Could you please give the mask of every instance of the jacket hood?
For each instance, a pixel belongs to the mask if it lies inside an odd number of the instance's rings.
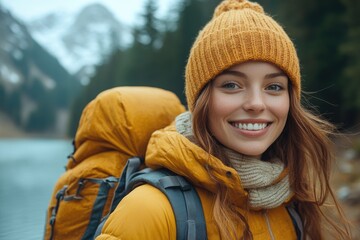
[[[185,177],[189,180],[196,186],[207,190],[214,193],[218,191],[219,184],[227,187],[230,198],[237,206],[244,206],[247,204],[243,204],[247,201],[247,193],[243,188],[239,176],[234,168],[226,166],[217,158],[209,154],[200,147],[193,143],[189,139],[177,132],[176,128],[173,124],[164,129],[154,132],[149,142],[146,154],[145,163],[148,166],[154,168],[159,168],[164,167],[176,173]]]
[[[101,92],[96,98],[87,105],[83,111],[79,124],[75,139],[75,147],[76,151],[74,155],[75,161],[69,161],[67,168],[71,168],[90,156],[107,151],[115,151],[128,156],[137,156],[144,157],[147,145],[151,135],[156,130],[162,128],[170,124],[175,118],[179,114],[185,111],[184,107],[180,102],[176,95],[168,91],[151,87],[118,87]]]

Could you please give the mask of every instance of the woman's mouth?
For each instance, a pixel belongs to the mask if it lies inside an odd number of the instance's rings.
[[[243,123],[231,122],[230,124],[236,128],[243,130],[252,131],[258,131],[266,128],[271,123]]]

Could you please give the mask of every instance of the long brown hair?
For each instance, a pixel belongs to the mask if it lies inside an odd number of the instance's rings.
[[[319,117],[303,107],[294,90],[289,83],[290,109],[286,125],[282,133],[263,155],[264,160],[274,157],[282,159],[289,170],[289,175],[291,187],[295,194],[295,198],[304,226],[305,235],[311,239],[325,239],[324,230],[334,232],[330,235],[337,239],[351,239],[351,234],[348,223],[329,183],[331,169],[334,156],[332,142],[330,138],[334,130],[333,125]],[[230,239],[239,238],[252,239],[252,235],[245,217],[236,213],[229,202],[226,187],[219,184],[219,188],[214,205],[214,218],[219,228],[222,239]],[[204,88],[198,98],[192,113],[194,134],[200,146],[206,150],[209,154],[216,156],[228,165],[227,159],[222,153],[222,149],[216,140],[211,134],[209,129],[208,118],[209,106],[212,87],[212,80]],[[337,219],[335,219],[326,208],[337,209]],[[237,230],[240,226],[243,231],[239,237]]]

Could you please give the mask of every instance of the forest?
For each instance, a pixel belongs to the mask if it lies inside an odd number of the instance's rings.
[[[305,0],[301,1],[293,0],[259,0],[266,13],[271,16],[283,26],[296,46],[300,60],[302,78],[303,104],[322,115],[334,123],[341,129],[359,129],[360,119],[360,19],[357,15],[360,11],[360,0]],[[170,90],[177,94],[185,105],[184,84],[184,71],[189,51],[200,29],[211,19],[214,9],[221,0],[189,0],[173,1],[177,4],[171,11],[172,18],[160,19],[156,17],[157,6],[155,0],[148,0],[139,18],[139,22],[132,30],[133,40],[130,46],[123,48],[119,48],[104,62],[96,68],[96,72],[90,82],[76,98],[71,108],[69,129],[68,136],[74,136],[83,107],[103,90],[117,86],[154,86]]]

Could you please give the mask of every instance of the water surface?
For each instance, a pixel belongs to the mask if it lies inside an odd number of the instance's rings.
[[[71,140],[31,139],[16,140],[18,139],[0,139],[0,240],[16,240],[20,239],[29,240],[38,240],[43,238],[46,210],[48,204],[52,193],[53,186],[60,175],[65,171],[64,167],[67,161],[67,157],[72,151]]]

